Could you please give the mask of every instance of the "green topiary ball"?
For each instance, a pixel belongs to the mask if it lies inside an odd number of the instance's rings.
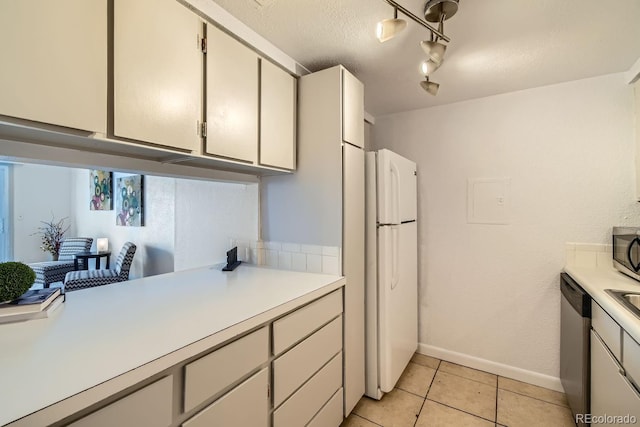
[[[34,283],[36,276],[35,272],[27,265],[20,262],[7,262],[3,263],[0,263],[0,302],[14,300],[26,292]]]

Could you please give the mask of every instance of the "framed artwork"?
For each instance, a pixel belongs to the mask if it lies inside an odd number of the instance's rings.
[[[108,171],[100,170],[90,170],[90,183],[89,187],[90,195],[90,210],[113,210],[112,186],[113,178],[113,173]]]
[[[125,226],[132,226],[137,227],[144,226],[144,175],[131,175],[117,178],[115,195],[116,201],[116,225]]]

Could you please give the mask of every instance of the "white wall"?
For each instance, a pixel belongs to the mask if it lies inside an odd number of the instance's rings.
[[[559,274],[564,264],[565,242],[610,243],[611,225],[640,223],[640,207],[634,200],[634,156],[631,88],[626,85],[621,73],[376,118],[373,134],[374,146],[389,148],[418,162],[420,317],[420,341],[425,349],[442,354],[453,352],[555,378],[559,377]],[[467,224],[467,178],[511,177],[511,220],[509,225]]]
[[[177,179],[175,198],[176,214],[175,235],[175,270],[181,270],[226,261],[226,251],[230,249],[230,239],[254,242],[258,240],[258,185],[233,184]],[[244,254],[239,253],[240,258],[244,258]]]
[[[41,241],[39,237],[33,235],[41,225],[40,221],[51,221],[53,215],[56,221],[68,216],[64,224],[72,226],[65,236],[73,236],[75,232],[71,203],[71,170],[66,168],[27,164],[15,164],[11,166],[12,172],[11,184],[12,200],[11,212],[13,224],[13,259],[27,263],[50,260],[50,254],[40,249]]]

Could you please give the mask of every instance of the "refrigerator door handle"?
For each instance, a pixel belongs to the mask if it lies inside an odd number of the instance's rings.
[[[391,247],[392,255],[392,263],[391,270],[392,275],[391,280],[391,290],[395,289],[399,282],[399,226],[391,226],[392,244],[392,249]]]
[[[400,186],[399,182],[400,178],[400,171],[396,164],[392,161],[390,161],[391,194],[390,202],[392,203],[391,208],[391,223],[400,224]]]

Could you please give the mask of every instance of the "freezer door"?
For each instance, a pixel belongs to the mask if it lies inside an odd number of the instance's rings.
[[[399,224],[407,221],[416,220],[417,214],[417,191],[416,164],[409,160],[389,150],[383,149],[378,151],[377,177],[378,191],[378,223],[383,224]]]
[[[391,392],[416,350],[418,341],[417,249],[417,222],[412,222],[400,225],[384,226],[378,227],[378,317],[379,324],[378,335],[379,386],[382,392]]]

